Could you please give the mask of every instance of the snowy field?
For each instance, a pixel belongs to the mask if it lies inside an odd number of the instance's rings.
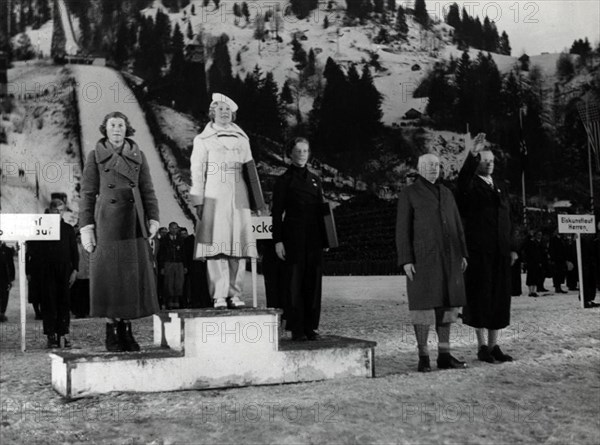
[[[513,297],[512,325],[499,336],[503,348],[517,359],[512,363],[489,365],[475,360],[476,343],[472,330],[460,324],[454,325],[451,337],[454,355],[469,362],[467,370],[437,371],[427,374],[416,373],[416,342],[409,322],[404,277],[325,277],[321,332],[377,341],[375,360],[376,379],[346,379],[321,382],[214,390],[148,394],[115,393],[65,403],[50,387],[50,365],[40,321],[35,321],[28,305],[28,352],[19,353],[18,286],[12,290],[7,314],[10,322],[0,325],[0,389],[2,396],[2,426],[0,438],[3,444],[42,443],[168,444],[231,443],[279,444],[364,443],[429,444],[507,444],[511,443],[592,444],[600,443],[600,309],[579,309],[575,293],[537,298]],[[102,346],[104,320],[81,319],[71,321],[74,346],[81,348]],[[135,330],[144,345],[152,342],[151,318],[135,322]],[[259,276],[259,304],[264,304],[263,279]],[[431,357],[435,363],[435,334],[430,335]],[[248,275],[245,300],[250,303]]]

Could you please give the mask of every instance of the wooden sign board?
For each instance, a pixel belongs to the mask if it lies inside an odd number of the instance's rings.
[[[60,214],[0,214],[0,240],[5,241],[48,241],[60,239]]]

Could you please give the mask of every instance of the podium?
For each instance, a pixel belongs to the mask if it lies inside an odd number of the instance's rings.
[[[337,336],[325,336],[316,341],[296,342],[278,337],[281,310],[266,308],[220,309],[208,308],[164,311],[154,316],[153,346],[142,345],[140,352],[98,352],[56,351],[49,354],[51,358],[52,386],[61,395],[70,399],[114,392],[153,392],[207,389],[303,382],[352,377],[374,377],[374,342]]]

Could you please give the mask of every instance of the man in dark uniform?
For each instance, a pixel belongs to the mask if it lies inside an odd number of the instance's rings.
[[[76,280],[79,258],[75,229],[61,218],[60,225],[60,241],[39,241],[29,242],[32,263],[36,265],[32,272],[38,276],[32,278],[39,283],[41,293],[40,297],[43,320],[43,330],[48,339],[47,348],[71,347],[71,343],[67,336],[69,332],[70,316],[70,288]],[[62,215],[65,206],[62,200],[55,199],[50,202],[49,213]]]
[[[308,141],[303,138],[296,138],[289,153],[293,164],[277,181],[274,188],[272,212],[273,224],[273,239],[277,256],[285,262],[286,276],[286,329],[292,332],[292,341],[316,340],[320,316],[322,281],[323,253],[326,240],[322,212],[323,194],[320,179],[306,167],[310,152]]]
[[[9,247],[3,242],[0,241],[0,322],[6,322],[7,318],[5,314],[8,302],[9,294],[12,287],[12,283],[15,278],[15,269],[13,257],[14,253],[13,249]]]
[[[510,322],[511,288],[510,278],[511,266],[518,257],[514,248],[508,193],[491,178],[494,168],[494,154],[485,148],[485,135],[480,133],[472,143],[470,137],[466,134],[469,152],[458,177],[457,202],[463,218],[467,246],[469,254],[469,265],[465,277],[467,304],[463,309],[463,322],[476,329],[478,344],[478,359],[490,363],[512,361],[512,357],[503,353],[496,343],[499,330],[508,326]]]

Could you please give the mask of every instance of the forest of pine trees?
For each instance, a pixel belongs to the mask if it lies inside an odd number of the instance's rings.
[[[486,51],[508,55],[512,54],[508,36],[504,30],[500,36],[495,24],[486,17],[482,23],[479,17],[472,18],[467,12],[465,8],[462,9],[462,17],[459,11],[459,6],[454,2],[449,8],[448,13],[445,18],[446,22],[455,29],[453,40],[461,50],[470,47]]]
[[[521,133],[528,148],[528,164],[536,167],[527,171],[527,180],[534,183],[554,184],[559,190],[561,182],[567,178],[574,183],[574,196],[585,192],[581,175],[577,173],[585,170],[586,166],[581,148],[585,145],[585,134],[573,103],[567,105],[566,109],[555,112],[556,123],[544,108],[545,94],[541,69],[535,65],[524,71],[517,67],[502,76],[490,54],[479,53],[473,61],[466,50],[459,59],[437,64],[424,83],[429,99],[426,111],[434,128],[463,132],[469,122],[471,134],[485,132],[489,140],[499,145],[504,153],[511,156],[504,166],[506,177],[515,183],[519,182],[522,167],[519,148]],[[520,132],[519,109],[527,110],[523,120],[523,133]],[[592,83],[596,96],[600,98],[600,84]],[[576,68],[571,64],[569,70],[571,76],[576,75]],[[563,120],[557,116],[566,116]],[[558,70],[561,63],[559,58]]]
[[[0,4],[0,50],[12,57],[12,48],[10,44],[10,38],[25,31],[26,27],[31,26],[34,30],[40,28],[42,24],[51,19],[53,6],[51,0],[13,0],[10,4],[4,0]],[[17,54],[18,58],[25,59],[31,57],[35,54],[34,47],[21,42],[18,46],[20,51],[25,51],[27,54]]]
[[[350,170],[358,168],[373,155],[377,136],[382,127],[381,121],[382,113],[381,108],[382,96],[375,88],[368,65],[364,64],[360,76],[355,64],[350,65],[346,73],[333,59],[329,58],[326,64],[324,74],[326,85],[321,96],[316,99],[310,115],[310,129],[314,150],[321,157],[339,166]]]

